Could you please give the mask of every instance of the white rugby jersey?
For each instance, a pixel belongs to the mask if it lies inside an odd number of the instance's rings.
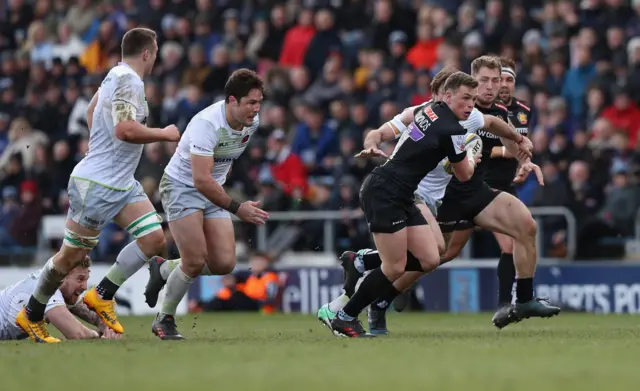
[[[189,186],[194,186],[191,163],[191,154],[212,157],[214,161],[214,165],[211,175],[216,182],[221,185],[225,183],[228,173],[235,159],[239,158],[246,148],[251,136],[257,131],[259,123],[259,115],[255,117],[252,125],[244,128],[240,131],[232,130],[226,119],[226,102],[222,100],[206,108],[194,116],[189,123],[179,143],[176,151],[165,169],[165,173],[171,178]]]
[[[115,136],[115,127],[112,115],[112,105],[118,101],[130,103],[136,107],[136,121],[145,124],[149,112],[145,96],[143,81],[131,67],[124,63],[120,63],[111,69],[103,81],[99,90],[98,100],[94,112],[87,156],[75,166],[71,176],[77,178],[90,180],[104,186],[120,190],[125,190],[131,188],[134,182],[134,173],[140,160],[144,145],[128,143],[119,139]]]
[[[32,293],[35,290],[40,272],[30,273],[28,277],[0,291],[0,340],[13,340],[24,335],[23,331],[15,323],[17,315],[28,302]],[[60,290],[56,291],[47,304],[45,310],[45,314],[53,308],[66,304]]]
[[[424,198],[428,199],[439,200],[443,198],[448,184],[451,179],[451,175],[444,170],[442,162],[422,180],[418,186],[417,193]],[[485,126],[484,117],[482,113],[474,107],[474,108],[468,119],[464,121],[460,121],[460,124],[466,129],[468,133],[476,133]],[[398,137],[408,129],[402,122],[401,119],[402,114],[398,114],[389,122],[398,132],[396,137]],[[415,110],[418,106],[414,106],[405,110]]]

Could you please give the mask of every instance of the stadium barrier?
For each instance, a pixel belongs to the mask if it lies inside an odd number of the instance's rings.
[[[160,310],[164,297],[164,289],[160,294],[157,305],[153,308],[149,308],[145,301],[144,294],[144,290],[147,283],[149,274],[147,268],[142,268],[123,284],[116,294],[117,308],[118,315],[154,315]],[[30,274],[39,270],[37,267],[0,267],[0,290],[1,290],[25,278]],[[89,287],[97,285],[106,274],[110,266],[108,265],[95,265],[91,267],[90,276],[88,283]],[[178,315],[187,313],[187,298],[182,300],[177,309]]]
[[[355,211],[337,211],[306,211],[284,212],[269,212],[269,222],[285,222],[317,220],[324,221],[323,248],[326,255],[334,257],[333,253],[335,237],[334,223],[341,220],[362,218],[362,214]],[[539,219],[546,216],[563,216],[567,222],[567,250],[566,259],[574,259],[576,252],[577,230],[576,219],[572,212],[566,207],[531,207],[530,211],[538,223],[539,231],[537,237],[538,254],[542,254],[543,227]],[[42,219],[39,249],[46,254],[47,241],[54,239],[61,240],[64,236],[64,223],[66,215],[55,215],[53,216],[46,216]],[[262,250],[268,250],[268,240],[267,225],[257,226],[257,249]],[[461,258],[470,258],[470,249],[472,245],[471,241],[464,247]],[[44,263],[49,255],[44,255],[39,258],[39,263]],[[542,261],[556,261],[558,258],[546,258]]]
[[[540,265],[537,269],[535,285],[536,294],[568,310],[606,314],[640,314],[640,265],[611,260],[604,262],[577,262]],[[475,312],[494,311],[497,307],[497,296],[496,261],[456,260],[438,269],[419,281],[416,288],[416,294],[426,312]],[[282,312],[312,314],[323,304],[333,299],[342,293],[343,270],[337,267],[281,267],[276,270],[287,275],[280,304]],[[199,277],[189,290],[189,300],[208,301],[213,299],[221,284],[219,276]]]

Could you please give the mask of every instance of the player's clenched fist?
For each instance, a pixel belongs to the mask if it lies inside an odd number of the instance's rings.
[[[164,132],[165,140],[168,141],[175,142],[179,141],[181,136],[180,132],[176,126],[174,125],[170,125],[162,129],[163,134]]]
[[[241,204],[236,214],[241,220],[252,223],[258,225],[265,225],[265,220],[269,217],[268,213],[257,207],[261,203],[258,201],[246,201]]]

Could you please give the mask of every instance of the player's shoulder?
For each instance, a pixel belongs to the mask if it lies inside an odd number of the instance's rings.
[[[224,101],[220,101],[212,104],[203,109],[199,112],[192,118],[191,123],[197,123],[201,126],[205,126],[215,128],[225,127],[226,121],[224,115],[224,107],[223,105]]]
[[[117,83],[121,85],[126,84],[134,85],[143,86],[143,82],[139,75],[131,68],[126,65],[118,64],[110,70],[108,75],[112,75]]]
[[[515,98],[513,100],[514,104],[513,105],[517,107],[520,110],[522,110],[528,113],[532,112],[531,111],[530,107],[522,101],[519,100]]]
[[[493,104],[493,108],[497,110],[495,111],[501,111],[505,113],[505,115],[509,111],[507,107],[501,102],[494,102]]]

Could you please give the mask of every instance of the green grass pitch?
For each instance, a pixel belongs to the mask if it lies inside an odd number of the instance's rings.
[[[180,319],[178,324],[187,341],[165,342],[158,340],[150,331],[151,318],[131,317],[121,318],[127,335],[120,341],[72,341],[54,345],[38,345],[25,341],[0,342],[0,390],[87,391],[169,390],[174,391],[212,390],[264,391],[363,390],[405,391],[422,390],[446,391],[507,390],[511,391],[590,390],[631,390],[640,388],[640,351],[638,318],[632,316],[565,314],[547,320],[531,319],[498,331],[490,324],[491,314],[458,315],[446,314],[393,314],[388,318],[393,335],[369,340],[337,339],[313,317],[297,315],[219,314],[190,315]]]

